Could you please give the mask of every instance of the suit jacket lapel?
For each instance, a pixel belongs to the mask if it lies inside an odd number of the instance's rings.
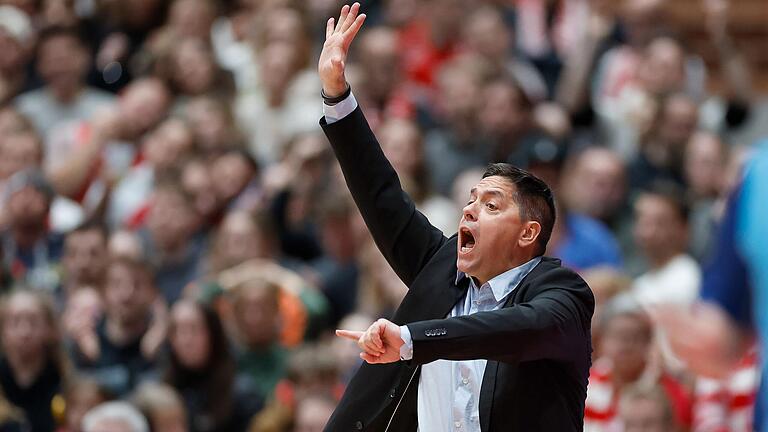
[[[469,278],[464,278],[456,284],[456,266],[445,266],[446,270],[440,270],[440,277],[432,274],[430,279],[425,283],[417,279],[414,283],[423,285],[419,290],[411,289],[407,294],[392,321],[400,325],[416,321],[445,318],[449,315],[454,306],[464,295],[469,285]],[[455,251],[452,255],[448,254],[444,259],[455,262]]]

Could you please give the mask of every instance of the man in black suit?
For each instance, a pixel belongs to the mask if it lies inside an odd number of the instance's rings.
[[[365,362],[352,380],[325,430],[413,431],[428,432],[465,431],[581,431],[591,353],[590,324],[595,301],[585,281],[554,259],[543,256],[556,216],[552,193],[546,184],[531,174],[507,164],[492,164],[471,192],[456,234],[448,239],[427,221],[402,190],[396,174],[382,152],[346,82],[344,68],[348,47],[365,20],[357,5],[343,7],[338,23],[330,18],[318,69],[322,80],[325,115],[320,122],[341,165],[348,186],[381,252],[410,289],[391,321],[380,319],[365,332],[337,331],[337,335],[358,341]]]

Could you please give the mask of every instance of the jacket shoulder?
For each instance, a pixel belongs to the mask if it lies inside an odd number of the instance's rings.
[[[568,267],[564,267],[559,259],[548,257],[542,257],[542,261],[537,265],[521,283],[521,291],[527,292],[527,297],[532,297],[544,291],[552,289],[560,289],[573,296],[583,303],[591,310],[593,310],[595,301],[592,291],[584,279],[577,273]]]

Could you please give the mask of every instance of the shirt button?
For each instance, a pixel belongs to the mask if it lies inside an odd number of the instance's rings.
[[[470,382],[469,381],[467,378],[463,378],[462,381],[463,384],[466,385]]]
[[[455,421],[454,424],[455,428],[461,428],[461,422],[459,421]]]

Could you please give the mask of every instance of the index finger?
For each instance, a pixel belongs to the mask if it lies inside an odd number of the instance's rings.
[[[360,338],[364,333],[363,331],[354,331],[337,329],[335,333],[336,333],[337,336],[341,337],[355,341],[358,341]]]

